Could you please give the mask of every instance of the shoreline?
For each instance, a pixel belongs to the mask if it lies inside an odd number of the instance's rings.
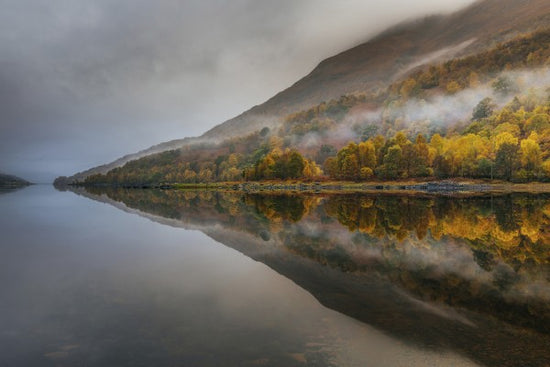
[[[235,191],[251,193],[270,192],[334,193],[399,193],[412,194],[417,193],[439,195],[465,195],[526,193],[537,194],[550,193],[550,182],[513,183],[509,182],[491,182],[480,180],[461,180],[393,181],[376,181],[365,182],[331,181],[306,182],[294,180],[290,181],[229,182],[203,183],[151,184],[106,185],[92,185],[74,184],[69,186],[105,188],[147,189],[206,190],[212,190]]]

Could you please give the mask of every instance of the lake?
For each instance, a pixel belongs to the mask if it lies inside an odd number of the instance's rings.
[[[411,195],[241,193],[231,192],[121,189],[74,189],[60,192],[48,185],[38,185],[0,195],[1,232],[0,261],[0,366],[550,366],[550,195],[485,195],[474,197]]]

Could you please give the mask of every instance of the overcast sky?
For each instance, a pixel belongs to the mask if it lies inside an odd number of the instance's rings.
[[[201,134],[210,128],[266,100],[308,73],[323,59],[365,41],[396,22],[428,14],[453,11],[474,1],[470,0],[331,0],[89,0],[0,0],[0,171],[16,174],[36,182],[49,182],[59,175],[69,175],[164,141]]]

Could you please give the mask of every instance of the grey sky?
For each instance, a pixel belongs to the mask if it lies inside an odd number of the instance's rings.
[[[0,0],[0,170],[19,175],[34,181],[50,181],[58,175],[69,175],[163,141],[197,135],[267,99],[305,75],[325,58],[362,42],[396,22],[426,14],[452,11],[474,0],[387,0],[383,1],[355,0],[278,0],[154,0]]]

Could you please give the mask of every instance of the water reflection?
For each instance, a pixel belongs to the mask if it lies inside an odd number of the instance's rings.
[[[350,319],[323,307],[309,294],[279,274],[231,249],[214,241],[199,231],[183,231],[126,214],[111,207],[70,194],[56,192],[49,186],[33,186],[21,192],[0,197],[0,212],[5,214],[0,221],[0,323],[0,366],[99,366],[304,366],[303,359],[313,366],[340,366],[338,356],[347,354],[347,342],[352,338],[369,346],[371,340],[390,357],[400,354],[411,355],[418,361],[426,358],[410,348],[396,348],[389,338],[379,335]],[[354,361],[368,361],[371,366],[379,365],[361,356]],[[461,360],[456,355],[447,358],[451,362]],[[349,366],[364,366],[366,363],[350,363]]]
[[[199,229],[216,240],[270,266],[311,293],[324,305],[360,320],[408,343],[435,350],[453,350],[487,366],[513,366],[522,365],[545,366],[550,357],[550,196],[509,195],[468,198],[353,195],[329,195],[243,194],[239,193],[105,189],[79,193],[166,224]]]
[[[11,193],[27,188],[27,186],[17,187],[11,187],[1,186],[0,184],[0,195]]]

